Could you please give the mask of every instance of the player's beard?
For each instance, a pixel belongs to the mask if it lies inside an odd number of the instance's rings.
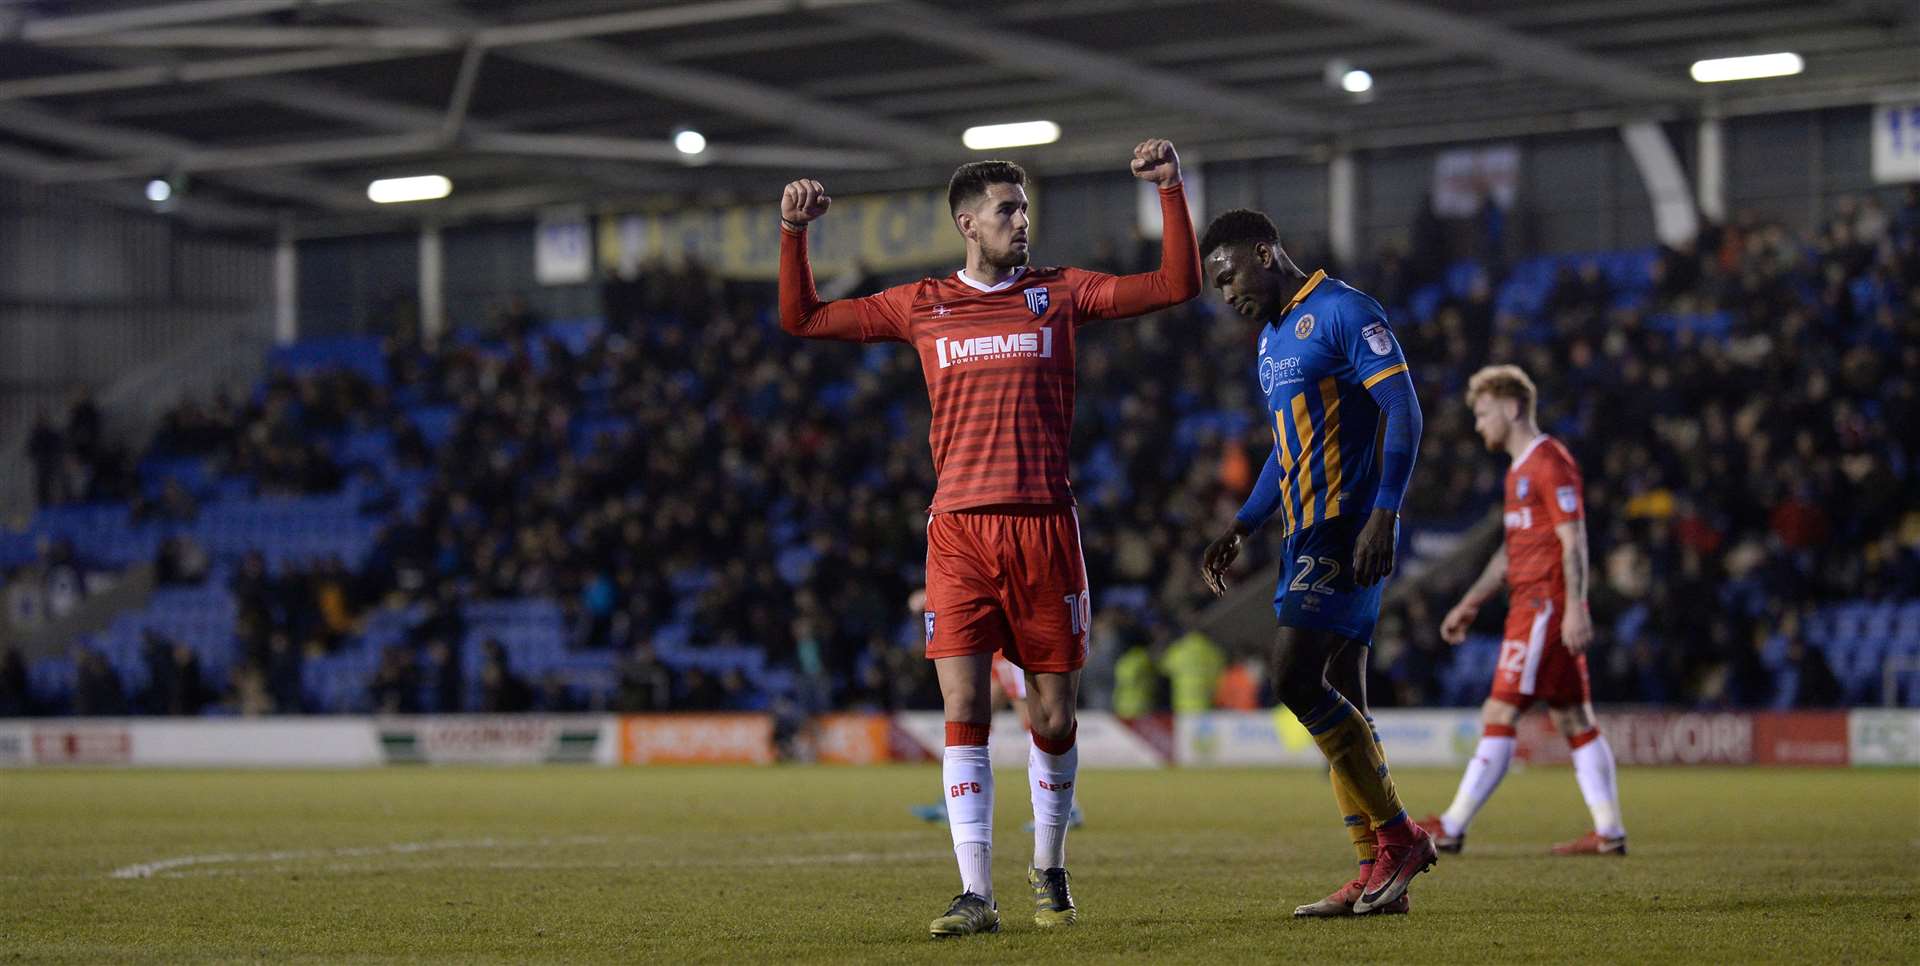
[[[1010,244],[1007,248],[1000,251],[983,251],[983,256],[989,265],[1001,270],[1008,270],[1027,265],[1029,261],[1029,251],[1025,248],[1017,248]]]

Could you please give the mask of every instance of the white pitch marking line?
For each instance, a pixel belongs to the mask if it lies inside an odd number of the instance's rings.
[[[191,866],[275,862],[303,859],[397,855],[452,849],[488,849],[523,846],[576,845],[605,844],[610,840],[603,836],[514,841],[489,838],[476,840],[429,842],[406,842],[377,846],[345,847],[321,850],[288,850],[242,853],[218,853],[184,856],[120,867],[110,873],[110,878],[121,879],[149,878],[156,875]]]
[[[243,874],[235,870],[206,868],[189,872],[179,871],[198,866],[280,863],[316,859],[359,858],[463,850],[497,850],[534,847],[610,844],[616,840],[605,835],[521,840],[490,838],[319,849],[213,853],[183,856],[119,867],[109,874],[113,879],[136,879],[160,876]],[[672,867],[697,865],[768,866],[819,864],[860,864],[883,861],[911,861],[925,857],[918,853],[849,852],[807,856],[768,856],[747,860],[694,861],[688,860],[658,860],[633,863],[609,863],[605,868]],[[796,837],[804,840],[834,837],[815,833]],[[590,867],[556,863],[540,866],[555,868]],[[632,841],[651,841],[658,837],[633,836]],[[917,838],[925,833],[916,831],[903,834]]]

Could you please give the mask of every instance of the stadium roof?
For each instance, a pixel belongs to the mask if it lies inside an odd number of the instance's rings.
[[[969,153],[958,136],[969,125],[1045,118],[1064,128],[1058,144],[994,153],[1038,160],[1048,172],[1116,165],[1142,136],[1166,136],[1205,159],[1294,156],[1608,126],[1625,120],[1730,115],[1867,103],[1884,96],[1920,96],[1920,5],[1900,0],[1150,0],[693,0],[681,3],[592,0],[0,0],[0,174],[143,207],[146,181],[171,177],[185,186],[172,202],[181,216],[212,225],[312,233],[358,230],[568,205],[711,197],[773,198],[780,182],[805,173],[832,180],[837,192],[936,182]],[[1777,51],[1799,52],[1807,65],[1799,76],[1717,85],[1694,84],[1686,71],[1696,58]],[[452,198],[414,206],[374,206],[364,192],[371,178],[433,172],[454,179]],[[1370,71],[1376,86],[1364,96],[1338,90],[1336,62]],[[679,128],[700,130],[711,147],[692,163],[671,144]]]

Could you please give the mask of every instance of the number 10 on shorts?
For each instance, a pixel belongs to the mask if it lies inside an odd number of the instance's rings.
[[[1089,590],[1083,590],[1076,594],[1068,594],[1063,598],[1068,614],[1071,633],[1077,637],[1083,637],[1089,632],[1091,620],[1091,602]]]

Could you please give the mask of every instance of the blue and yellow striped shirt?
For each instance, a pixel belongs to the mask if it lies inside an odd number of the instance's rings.
[[[1287,535],[1353,510],[1370,511],[1380,486],[1382,415],[1369,389],[1409,367],[1377,301],[1317,270],[1276,321],[1267,323],[1260,335],[1256,375],[1267,405],[1276,446],[1237,519],[1255,529],[1277,512],[1283,516]]]

